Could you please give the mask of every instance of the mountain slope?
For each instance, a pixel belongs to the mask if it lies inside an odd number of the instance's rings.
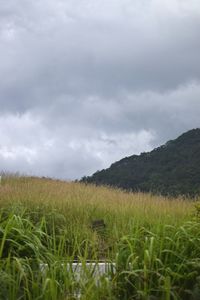
[[[88,177],[84,177],[82,180],[83,182],[114,186],[128,190],[149,192],[158,193],[166,195],[177,195],[181,194],[194,196],[200,193],[200,129],[193,129],[183,134],[176,139],[168,142],[164,145],[149,152],[127,157],[111,165],[110,168],[99,171]]]

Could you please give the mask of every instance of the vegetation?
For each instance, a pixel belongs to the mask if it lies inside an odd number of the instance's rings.
[[[83,177],[82,182],[93,183],[99,185],[106,185],[113,186],[129,190],[136,191],[150,192],[158,194],[174,196],[183,195],[193,197],[200,194],[200,129],[194,129],[185,133],[175,140],[167,142],[166,144],[148,153],[143,153],[139,156],[135,155],[125,158],[111,165],[110,168],[97,172],[90,177]]]
[[[8,177],[4,176],[0,188],[0,300],[17,300],[26,299],[30,300],[105,299],[146,299],[181,299],[198,300],[200,293],[200,222],[199,215],[200,207],[198,202],[185,201],[181,198],[175,200],[143,193],[126,193],[116,189],[44,179],[21,177]],[[77,278],[72,268],[67,267],[75,260],[81,262],[84,266],[89,259],[97,263],[103,260],[116,263],[116,269],[112,268],[97,281],[91,272],[86,271]],[[101,230],[95,230],[91,225],[96,220],[103,220],[105,224]]]

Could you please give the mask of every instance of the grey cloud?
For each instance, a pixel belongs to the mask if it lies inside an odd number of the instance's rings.
[[[27,106],[39,101],[37,92],[56,94],[60,93],[72,95],[76,94],[83,95],[91,94],[116,95],[121,89],[134,90],[152,89],[157,90],[174,89],[180,84],[189,80],[200,78],[200,69],[198,57],[200,45],[198,37],[199,18],[193,13],[184,16],[177,14],[170,14],[164,10],[152,11],[156,6],[156,1],[151,1],[145,17],[143,15],[142,9],[132,16],[121,13],[113,19],[108,17],[100,19],[91,16],[83,17],[79,10],[74,9],[76,17],[70,22],[65,20],[70,18],[59,18],[59,10],[65,6],[62,1],[62,7],[57,6],[54,0],[55,10],[56,22],[52,20],[52,11],[47,9],[46,24],[42,19],[44,7],[40,5],[35,5],[30,1],[35,9],[28,8],[32,13],[32,18],[27,19],[24,14],[17,12],[25,30],[21,32],[17,27],[16,40],[10,42],[10,47],[14,44],[16,48],[10,56],[3,58],[14,63],[6,76],[15,82],[13,86],[9,84],[5,92],[9,100],[9,91],[12,87],[17,95],[24,99],[24,95],[18,92],[28,88],[33,98],[26,99]],[[27,29],[25,25],[29,23],[33,25]],[[3,50],[7,53],[8,44]],[[111,8],[117,6],[112,3]],[[84,10],[83,3],[80,7]],[[6,86],[3,79],[2,85]],[[129,1],[123,1],[127,5]],[[66,10],[70,8],[66,5]],[[87,5],[85,11],[88,12]]]
[[[69,0],[20,1],[8,0],[1,4],[0,16],[0,164],[3,169],[68,178],[76,178],[107,166],[114,161],[124,156],[149,150],[191,128],[199,126],[200,66],[199,54],[200,50],[199,32],[200,20],[200,3],[195,0],[189,1],[170,0],[166,1],[126,0],[97,1]]]

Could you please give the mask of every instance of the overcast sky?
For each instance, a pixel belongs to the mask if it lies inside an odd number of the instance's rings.
[[[0,0],[0,170],[67,179],[79,178],[109,166],[113,162],[127,156],[150,150],[192,128],[200,127],[200,0],[43,0]]]

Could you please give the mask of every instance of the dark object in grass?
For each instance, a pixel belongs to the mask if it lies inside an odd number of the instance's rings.
[[[106,225],[103,219],[96,219],[98,220],[93,220],[91,224],[92,231],[93,230],[99,232],[103,231],[106,227]]]

